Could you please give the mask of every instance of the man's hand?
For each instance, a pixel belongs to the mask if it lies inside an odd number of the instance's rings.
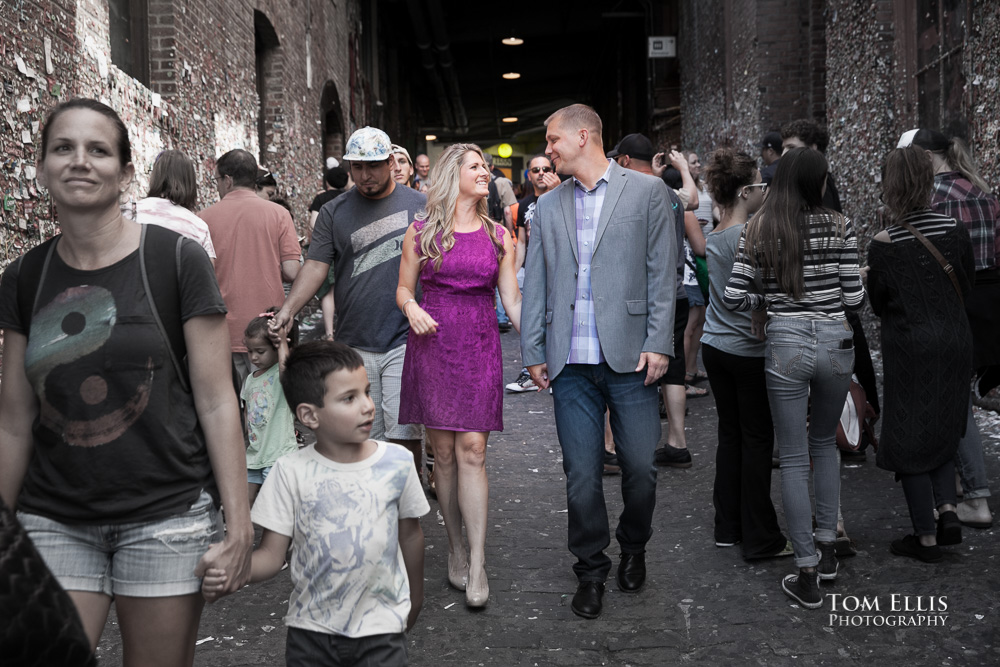
[[[550,384],[548,376],[547,363],[543,363],[526,367],[528,372],[539,391],[543,390],[548,388]]]
[[[682,174],[689,171],[689,165],[686,158],[680,151],[672,150],[669,154],[671,165]]]
[[[546,187],[546,191],[550,191],[561,184],[561,180],[555,172],[547,172],[542,174],[541,181]]]
[[[276,346],[280,345],[282,339],[287,339],[292,319],[291,313],[282,307],[270,320],[268,324],[268,333],[272,343]]]
[[[667,165],[664,152],[659,152],[654,155],[652,160],[651,167],[654,176],[661,179],[667,167]]]
[[[654,383],[668,371],[669,358],[667,355],[651,352],[642,352],[640,355],[639,363],[634,372],[638,372],[646,367],[647,373],[644,385],[648,386]]]

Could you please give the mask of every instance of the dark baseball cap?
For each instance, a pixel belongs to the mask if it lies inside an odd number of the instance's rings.
[[[614,158],[621,155],[626,155],[634,159],[646,161],[652,161],[655,151],[654,147],[649,139],[643,135],[638,133],[625,135],[621,140],[613,149],[606,154],[608,158]]]
[[[775,131],[776,132],[770,132],[765,135],[761,143],[761,148],[771,148],[780,154],[782,151],[782,137],[780,133]]]

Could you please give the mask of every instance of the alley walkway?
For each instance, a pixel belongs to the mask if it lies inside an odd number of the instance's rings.
[[[435,500],[423,522],[426,539],[426,601],[416,629],[408,637],[412,666],[461,666],[730,665],[1000,665],[1000,548],[997,530],[965,529],[963,544],[949,548],[943,562],[932,566],[890,555],[889,542],[911,531],[901,488],[870,460],[843,468],[842,506],[849,532],[859,548],[858,556],[842,560],[839,579],[823,590],[843,596],[834,603],[829,595],[821,610],[804,610],[781,592],[780,579],[794,568],[790,558],[747,564],[737,550],[714,547],[712,494],[715,448],[715,407],[712,397],[689,401],[688,438],[695,465],[687,470],[660,468],[653,536],[648,548],[649,581],[639,595],[624,595],[609,581],[602,617],[592,622],[575,617],[568,606],[576,584],[566,543],[565,483],[548,392],[505,396],[505,432],[491,436],[487,464],[492,488],[486,566],[491,579],[491,599],[485,611],[468,612],[462,594],[448,587],[446,579],[446,540]],[[206,609],[200,628],[196,665],[283,665],[285,631],[282,621],[291,587],[286,571],[270,582],[250,587]],[[992,486],[1000,489],[1000,421],[994,413],[980,413]],[[99,651],[104,664],[120,664],[120,643],[113,617]],[[516,333],[503,334],[506,380],[513,380],[520,367]],[[610,516],[620,513],[620,477],[604,477]],[[779,476],[775,474],[771,485],[781,523]],[[612,541],[611,556],[617,564],[617,544]],[[868,610],[854,606],[867,600]]]

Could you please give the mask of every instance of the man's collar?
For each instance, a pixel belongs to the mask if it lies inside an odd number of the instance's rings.
[[[232,196],[243,197],[247,195],[258,197],[255,191],[249,188],[243,187],[237,187],[230,190],[222,199],[228,198]]]
[[[605,171],[595,184],[593,189],[597,189],[600,185],[602,181],[606,183],[610,182],[610,174],[612,169],[612,165],[617,163],[610,159],[608,159],[608,165]],[[573,176],[574,181],[576,186],[579,187],[585,191],[590,191],[586,187],[580,180]]]

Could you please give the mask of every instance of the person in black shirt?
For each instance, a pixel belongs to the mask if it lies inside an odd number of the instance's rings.
[[[345,192],[348,188],[349,176],[346,170],[341,167],[335,158],[329,158],[327,163],[332,165],[326,170],[325,177],[326,189],[315,197],[309,207],[310,216],[309,223],[309,241],[322,206]]]
[[[561,183],[561,179],[555,172],[549,157],[543,154],[537,154],[528,161],[527,177],[531,188],[527,195],[518,201],[514,227],[517,240],[515,259],[515,266],[517,270],[519,288],[523,289],[523,265],[530,234],[530,225],[534,214],[536,202],[540,196]],[[521,372],[516,380],[506,385],[506,391],[518,393],[538,390],[525,368]]]

